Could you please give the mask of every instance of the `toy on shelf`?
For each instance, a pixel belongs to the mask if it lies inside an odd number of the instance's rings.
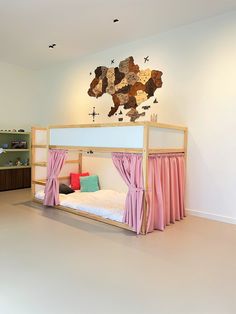
[[[0,148],[0,156],[2,153],[6,153],[6,151],[2,148]]]
[[[11,148],[14,149],[26,149],[27,147],[27,142],[22,140],[18,140],[16,141],[12,141],[11,144]]]
[[[27,159],[22,161],[22,166],[29,166],[29,158],[27,158]]]
[[[21,158],[19,157],[17,157],[16,162],[16,166],[22,166]]]

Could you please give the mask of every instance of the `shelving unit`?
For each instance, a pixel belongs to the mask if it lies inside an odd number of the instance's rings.
[[[31,132],[20,132],[0,131],[0,148],[4,148],[4,153],[0,154],[0,191],[12,190],[13,189],[27,188],[31,186]],[[12,141],[26,141],[28,147],[24,148],[12,148]],[[23,163],[23,165],[15,165],[18,157]],[[7,148],[5,149],[3,144],[7,144]],[[8,164],[11,160],[12,165]],[[30,162],[26,165],[27,160]]]

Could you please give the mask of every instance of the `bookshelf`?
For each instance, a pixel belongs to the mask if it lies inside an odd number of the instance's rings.
[[[0,131],[0,148],[4,149],[0,156],[0,191],[13,190],[11,189],[27,188],[31,186],[30,180],[31,180],[31,132],[18,132],[4,131]],[[21,142],[21,149],[19,146]]]

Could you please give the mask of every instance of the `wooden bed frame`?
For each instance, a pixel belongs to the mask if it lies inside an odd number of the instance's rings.
[[[148,155],[155,153],[184,153],[186,161],[187,151],[188,131],[187,127],[176,125],[151,122],[137,122],[133,123],[129,122],[125,123],[90,124],[70,125],[52,125],[45,128],[39,127],[32,127],[32,154],[31,158],[32,164],[32,200],[38,203],[42,203],[43,202],[35,198],[36,185],[46,186],[46,179],[35,179],[35,167],[47,167],[47,161],[41,162],[36,162],[36,149],[40,148],[48,150],[53,148],[56,149],[65,149],[79,152],[78,153],[78,159],[72,160],[67,160],[66,163],[71,163],[78,164],[78,172],[82,171],[82,153],[90,151],[101,153],[123,152],[130,153],[141,153],[143,157],[143,168],[144,190],[144,209],[141,233],[146,235],[147,217],[147,206],[145,194],[148,189]],[[132,127],[143,126],[143,143],[142,148],[103,147],[83,146],[68,146],[50,145],[50,130],[55,129],[78,128],[123,127],[125,126]],[[157,128],[170,130],[183,131],[183,147],[179,148],[172,147],[164,148],[159,147],[155,148],[149,148],[149,138],[150,128]],[[128,230],[133,231],[127,224],[122,223],[111,220],[92,214],[62,206],[55,206],[55,208],[81,216],[102,222],[111,225]],[[47,133],[47,143],[44,145],[37,145],[36,140],[36,131],[43,131]],[[69,179],[69,177],[63,177],[63,176],[58,179],[63,180]]]

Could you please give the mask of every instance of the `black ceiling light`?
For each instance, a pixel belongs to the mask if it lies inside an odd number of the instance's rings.
[[[56,47],[56,43],[52,43],[54,44],[50,44],[49,47],[48,45],[49,49],[54,49]]]
[[[117,19],[113,19],[113,23],[115,23],[119,22],[119,19],[115,18]]]

